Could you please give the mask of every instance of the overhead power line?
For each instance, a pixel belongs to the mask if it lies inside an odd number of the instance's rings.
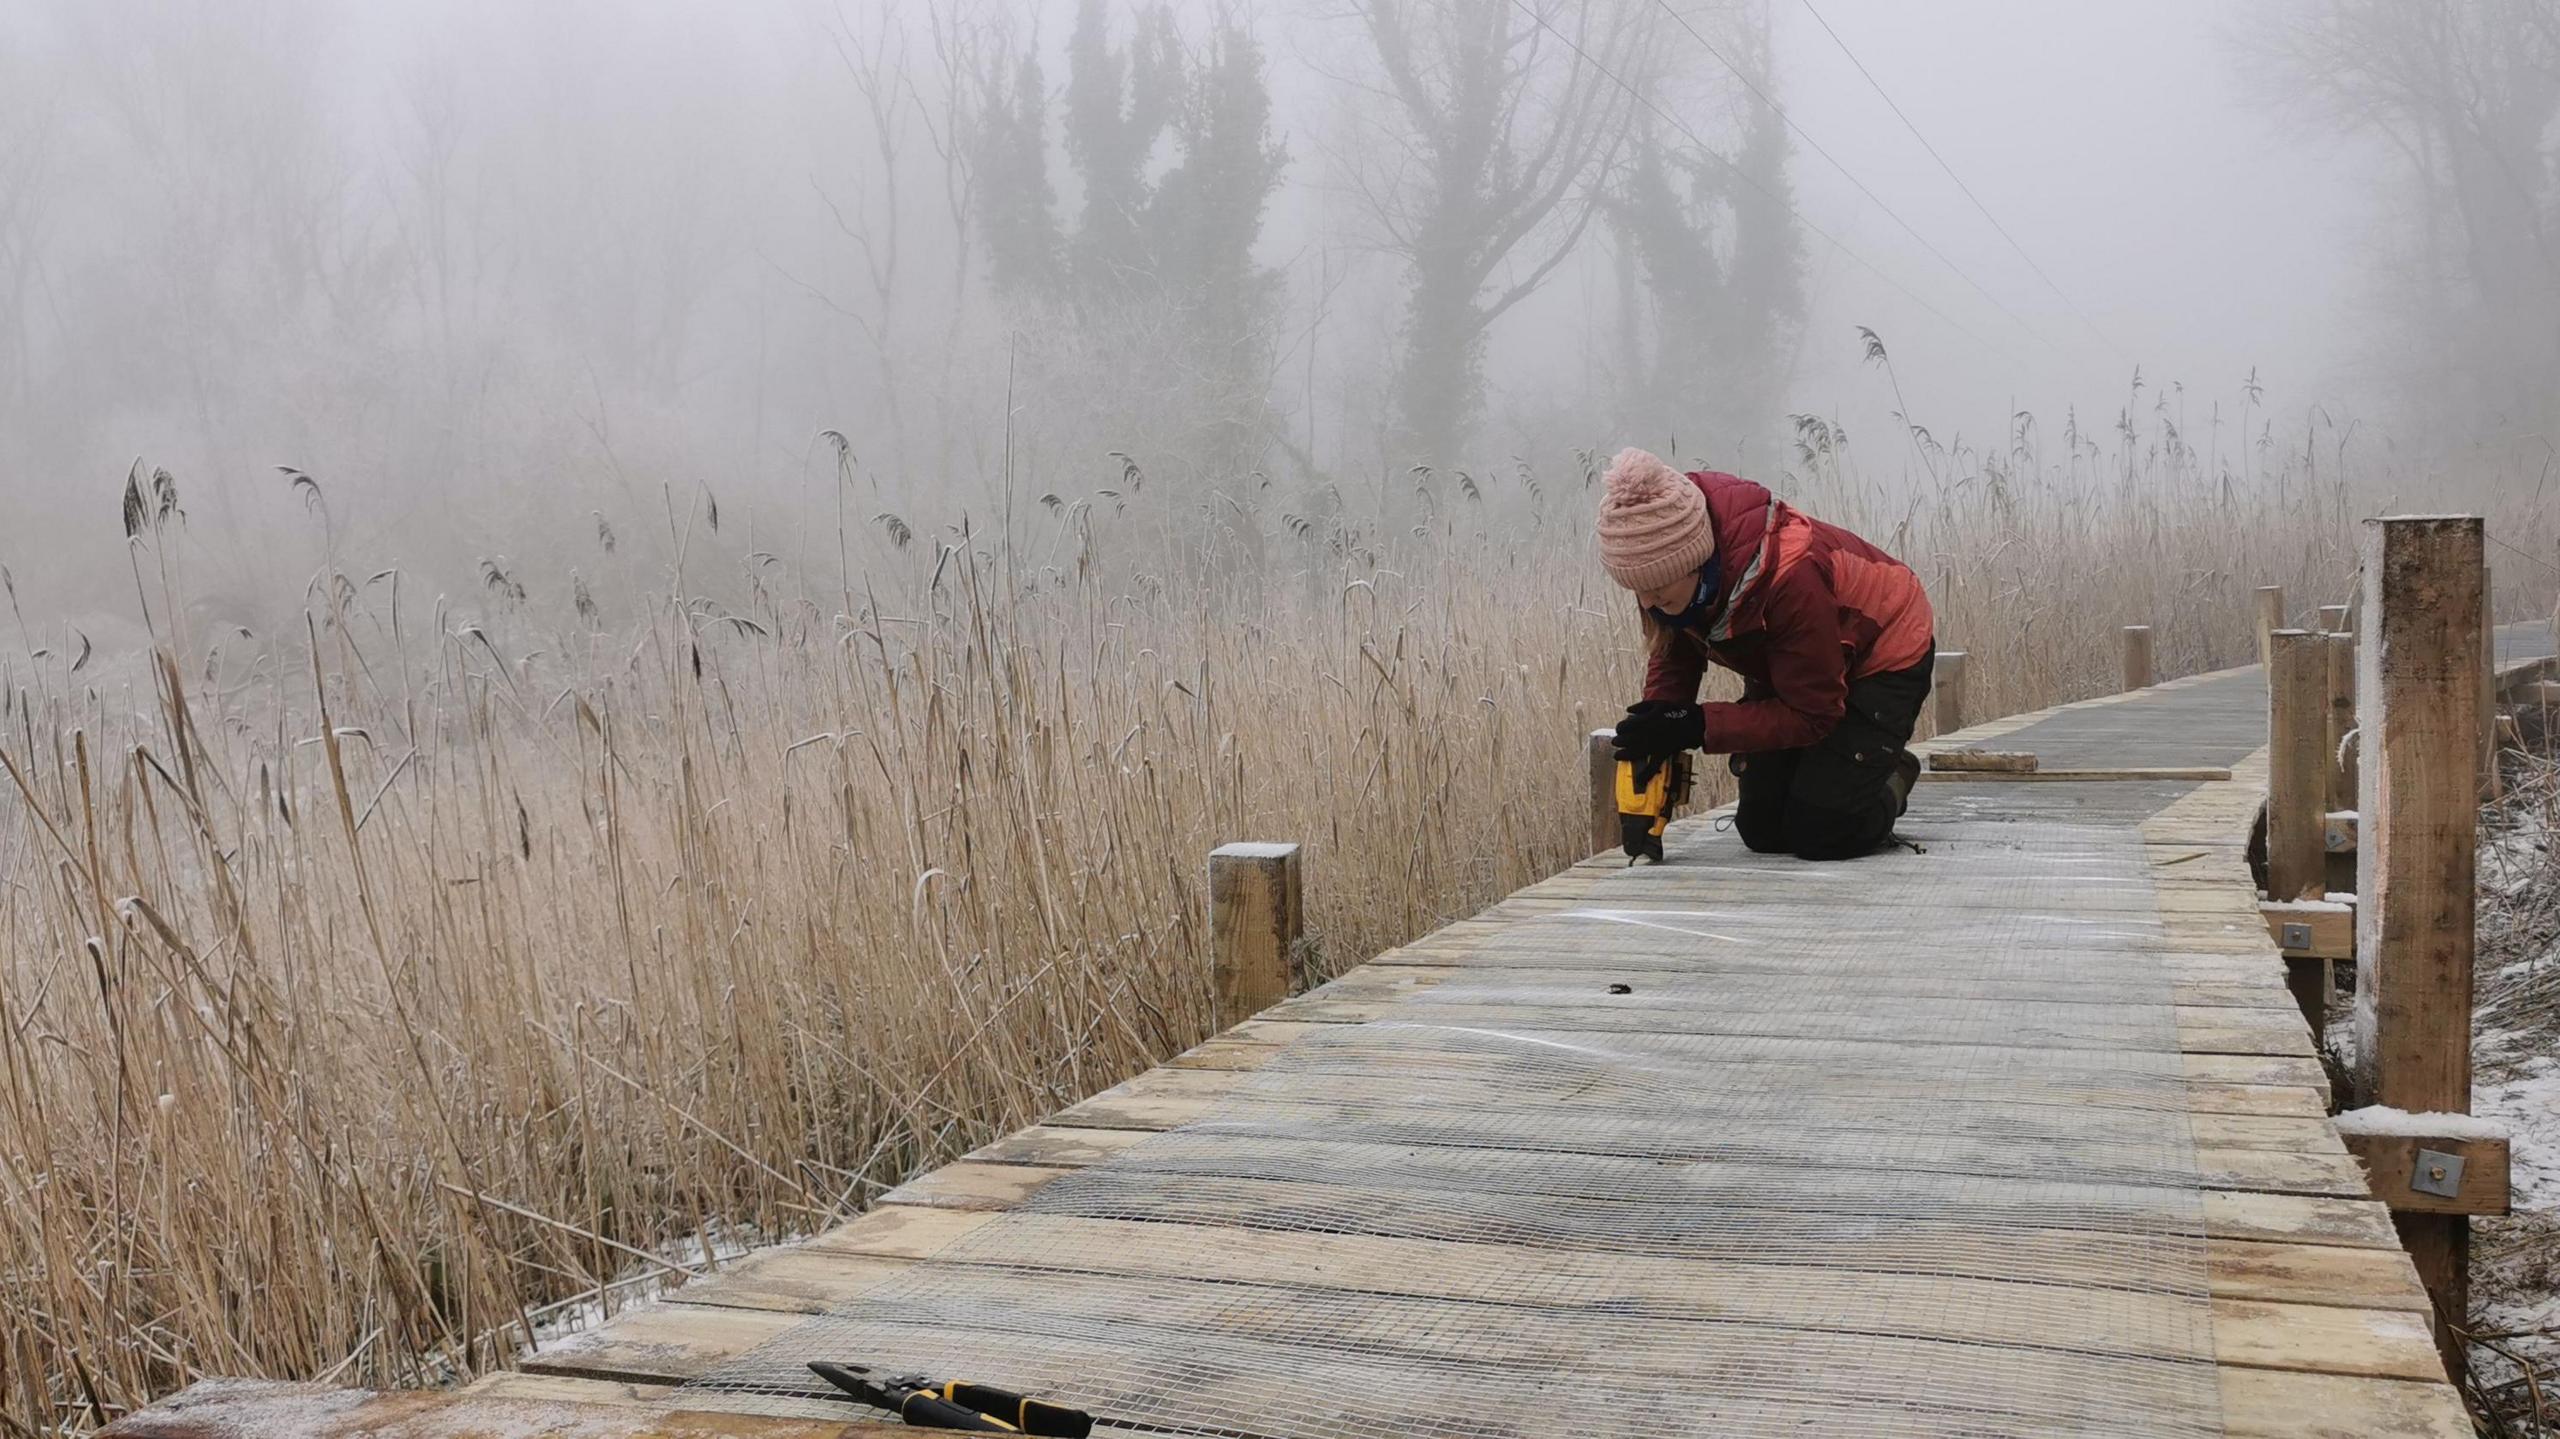
[[[1785,198],[1773,192],[1713,148],[1693,128],[1646,93],[1598,61],[1584,47],[1537,12],[1524,0],[1511,0],[1516,8],[1637,102],[1684,135],[1700,152],[1723,166],[1727,172],[1788,214],[1795,222],[1924,311],[1991,354],[2009,363],[2023,375],[2031,370],[2018,356],[1985,338],[1909,288],[1803,214]]]
[[[1799,2],[1957,188],[2048,288],[2071,310],[2083,325],[2121,359],[2130,363],[2130,358],[2044,269],[1963,180],[1809,0]]]
[[[2053,348],[2052,342],[1960,266],[1902,216],[1843,163],[1802,128],[1749,74],[1727,57],[1668,0],[1655,0],[1655,4],[1730,72],[1800,140],[1819,155],[1926,250],[1932,256],[2038,342]]]

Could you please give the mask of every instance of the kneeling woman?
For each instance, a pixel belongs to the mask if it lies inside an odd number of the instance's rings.
[[[1920,769],[1907,745],[1930,686],[1934,649],[1932,609],[1913,571],[1859,536],[1796,511],[1755,482],[1715,472],[1679,473],[1648,452],[1628,448],[1610,464],[1596,528],[1604,567],[1639,603],[1651,654],[1643,694],[1616,729],[1620,756],[1660,760],[1693,748],[1726,755],[1740,786],[1735,828],[1750,849],[1828,861],[1872,853],[1887,841]],[[1737,703],[1698,703],[1700,679],[1709,660],[1742,675],[1745,690]]]

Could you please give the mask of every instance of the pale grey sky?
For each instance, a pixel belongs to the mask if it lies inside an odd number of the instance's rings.
[[[2110,420],[2136,360],[2150,381],[2184,381],[2195,426],[2256,367],[2271,405],[2289,409],[2351,389],[2370,187],[2360,151],[2298,136],[2253,100],[2242,63],[2221,35],[2232,10],[2214,0],[2156,0],[2139,6],[1971,0],[1812,0],[1815,7],[1979,198],[2093,323],[2084,323],[1967,201],[1816,23],[1804,0],[1773,0],[1785,103],[1800,125],[2015,316],[1960,279],[1808,147],[1795,165],[1803,213],[1978,337],[1969,340],[1818,239],[1811,244],[1812,350],[1799,388],[1805,405],[1874,403],[1879,382],[1860,378],[1852,324],[1871,324],[1887,337],[1916,417],[1942,427],[1950,416],[1974,433],[1997,421],[2004,394],[2048,413],[2067,399]]]

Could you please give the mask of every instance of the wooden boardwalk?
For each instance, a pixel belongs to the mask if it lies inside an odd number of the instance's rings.
[[[1716,1045],[1720,1061],[1799,1065],[1811,1093],[1862,1075],[1874,1085],[1876,1175],[1842,1168],[1839,1134],[1798,1146],[1781,1105],[1736,1120],[1743,1155],[1712,1176],[1745,1207],[1719,1213],[1718,1257],[1664,1257],[1622,1301],[1664,1306],[1639,1329],[1591,1330],[1588,1302],[1485,1318],[1475,1352],[1397,1363],[1552,1364],[1567,1387],[1576,1361],[1645,1370],[1584,1333],[1666,1336],[1685,1346],[1856,1342],[1880,1367],[1824,1400],[1822,1376],[1793,1375],[1789,1402],[1836,1405],[1841,1427],[1789,1422],[1787,1432],[1982,1434],[2065,1432],[2028,1416],[2062,1403],[2077,1433],[2160,1432],[2109,1413],[2106,1392],[2002,1398],[2004,1382],[2105,1385],[2120,1354],[2193,1381],[2189,1431],[2261,1436],[2459,1436],[2473,1432],[2428,1334],[2426,1292],[2327,1116],[2330,1087],[2259,913],[2245,848],[2264,785],[2265,694],[2253,667],[1979,725],[1940,742],[2035,750],[2054,769],[2229,767],[2229,781],[1945,782],[1923,788],[1902,831],[1924,849],[1823,868],[1749,857],[1710,815],[1675,828],[1671,864],[1634,870],[1597,857],[1301,995],[1136,1078],[902,1186],[864,1216],[803,1244],[765,1251],[454,1394],[327,1395],[291,1386],[219,1386],[121,1425],[131,1435],[231,1431],[509,1436],[538,1432],[776,1435],[872,1432],[876,1412],[812,1404],[782,1418],[765,1401],[677,1391],[820,1315],[943,1266],[1002,1253],[1034,1316],[1208,1286],[1252,1286],[1309,1299],[1343,1291],[1427,1307],[1467,1264],[1524,1274],[1591,1273],[1585,1246],[1399,1233],[1392,1190],[1371,1193],[1376,1222],[1276,1226],[1250,1205],[1182,1209],[1179,1219],[1099,1218],[1043,1209],[1041,1195],[1154,1139],[1178,1133],[1198,1155],[1252,1141],[1250,1127],[1197,1123],[1245,1105],[1296,1106],[1349,1130],[1389,1123],[1420,1081],[1396,1072],[1304,1065],[1308,1043],[1397,1020],[1605,1035],[1615,1044]],[[2121,1274],[2125,1236],[2019,1220],[1932,1250],[1924,1204],[1911,1232],[1791,1228],[1790,1205],[1813,1210],[1877,1178],[1926,1190],[1977,1152],[1988,1208],[2079,1181],[2083,1167],[2192,1164],[2194,1292],[2148,1295]],[[2083,1049],[2138,1050],[2156,1036],[2164,1085],[2150,1098],[2081,1093],[2021,1124],[1973,1131],[1982,1096],[1948,1075],[2043,1074]],[[1274,1330],[1253,1342],[1357,1375],[1361,1338]],[[1882,949],[1901,962],[1806,996],[1800,958]],[[1559,1410],[1438,1431],[1571,1436],[1603,1431]],[[1769,966],[1686,961],[1706,913],[1717,945],[1779,950]],[[2134,1112],[2140,1141],[2077,1143],[2071,1126]],[[1475,1097],[1485,1126],[1546,1101],[1494,1085]],[[1559,1147],[1535,1136],[1483,1151],[1489,1164]],[[2145,1336],[2178,1335],[2191,1310],[2192,1353]],[[1775,1431],[1730,1414],[1724,1433]],[[1000,1355],[971,1377],[1005,1379]]]

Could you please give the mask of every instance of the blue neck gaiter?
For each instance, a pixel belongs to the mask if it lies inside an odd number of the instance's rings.
[[[1716,599],[1720,574],[1720,557],[1711,551],[1700,573],[1697,588],[1689,604],[1676,614],[1649,607],[1647,613],[1656,623],[1669,629],[1685,630],[1702,623],[1711,612]]]

